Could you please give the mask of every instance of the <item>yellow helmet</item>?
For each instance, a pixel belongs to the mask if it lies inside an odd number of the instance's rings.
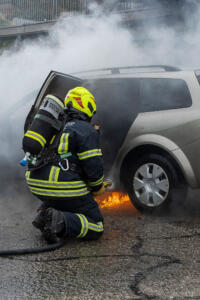
[[[76,87],[76,88],[69,90],[69,91],[66,96],[64,102],[65,107],[67,107],[69,103],[70,103],[73,108],[79,111],[85,113],[90,119],[96,111],[96,104],[94,96],[85,88],[83,87]]]

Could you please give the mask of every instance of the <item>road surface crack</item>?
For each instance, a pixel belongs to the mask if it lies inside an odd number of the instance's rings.
[[[153,295],[149,295],[145,293],[140,289],[140,285],[143,280],[144,280],[152,273],[156,270],[162,268],[168,267],[169,265],[176,264],[182,264],[181,260],[177,258],[170,256],[162,255],[158,254],[154,254],[146,252],[142,252],[141,250],[143,246],[144,241],[143,240],[140,236],[136,236],[137,242],[132,248],[133,253],[135,258],[140,261],[142,262],[142,258],[143,256],[152,257],[158,258],[166,261],[162,261],[152,266],[148,267],[141,272],[136,273],[132,282],[130,286],[131,290],[133,291],[135,295],[140,297],[141,300],[168,300],[168,298],[162,298],[159,296]],[[171,300],[191,300],[200,299],[200,296],[195,296],[193,297],[175,297],[169,299]]]

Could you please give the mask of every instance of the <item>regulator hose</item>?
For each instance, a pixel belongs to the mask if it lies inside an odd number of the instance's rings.
[[[46,252],[55,250],[62,247],[65,243],[63,241],[59,241],[59,242],[52,244],[47,245],[42,247],[29,248],[19,249],[1,250],[0,251],[0,256],[20,255],[28,254],[32,254]]]

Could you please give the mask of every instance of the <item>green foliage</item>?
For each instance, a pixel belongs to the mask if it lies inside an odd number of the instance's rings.
[[[14,42],[14,39],[10,39],[8,40],[0,40],[0,54],[6,49],[10,47]]]
[[[0,13],[0,27],[2,25],[6,26],[4,25],[9,25],[10,24],[9,20],[6,19],[2,13]]]

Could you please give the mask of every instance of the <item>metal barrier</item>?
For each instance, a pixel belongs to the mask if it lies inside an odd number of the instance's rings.
[[[69,15],[86,14],[91,13],[88,9],[89,5],[96,2],[100,5],[104,5],[106,1],[102,0],[42,0],[0,0],[0,26],[8,27],[13,26],[18,26],[28,24],[33,24],[39,22],[45,22],[52,21],[56,20],[59,16],[65,13]],[[152,2],[153,0],[150,1],[146,0],[113,0],[112,11],[120,11],[135,10],[140,9],[144,7],[144,3]]]
[[[0,0],[0,26],[11,26],[29,24],[39,22],[43,22],[56,20],[62,13],[75,14],[85,13],[87,9],[87,0]]]

